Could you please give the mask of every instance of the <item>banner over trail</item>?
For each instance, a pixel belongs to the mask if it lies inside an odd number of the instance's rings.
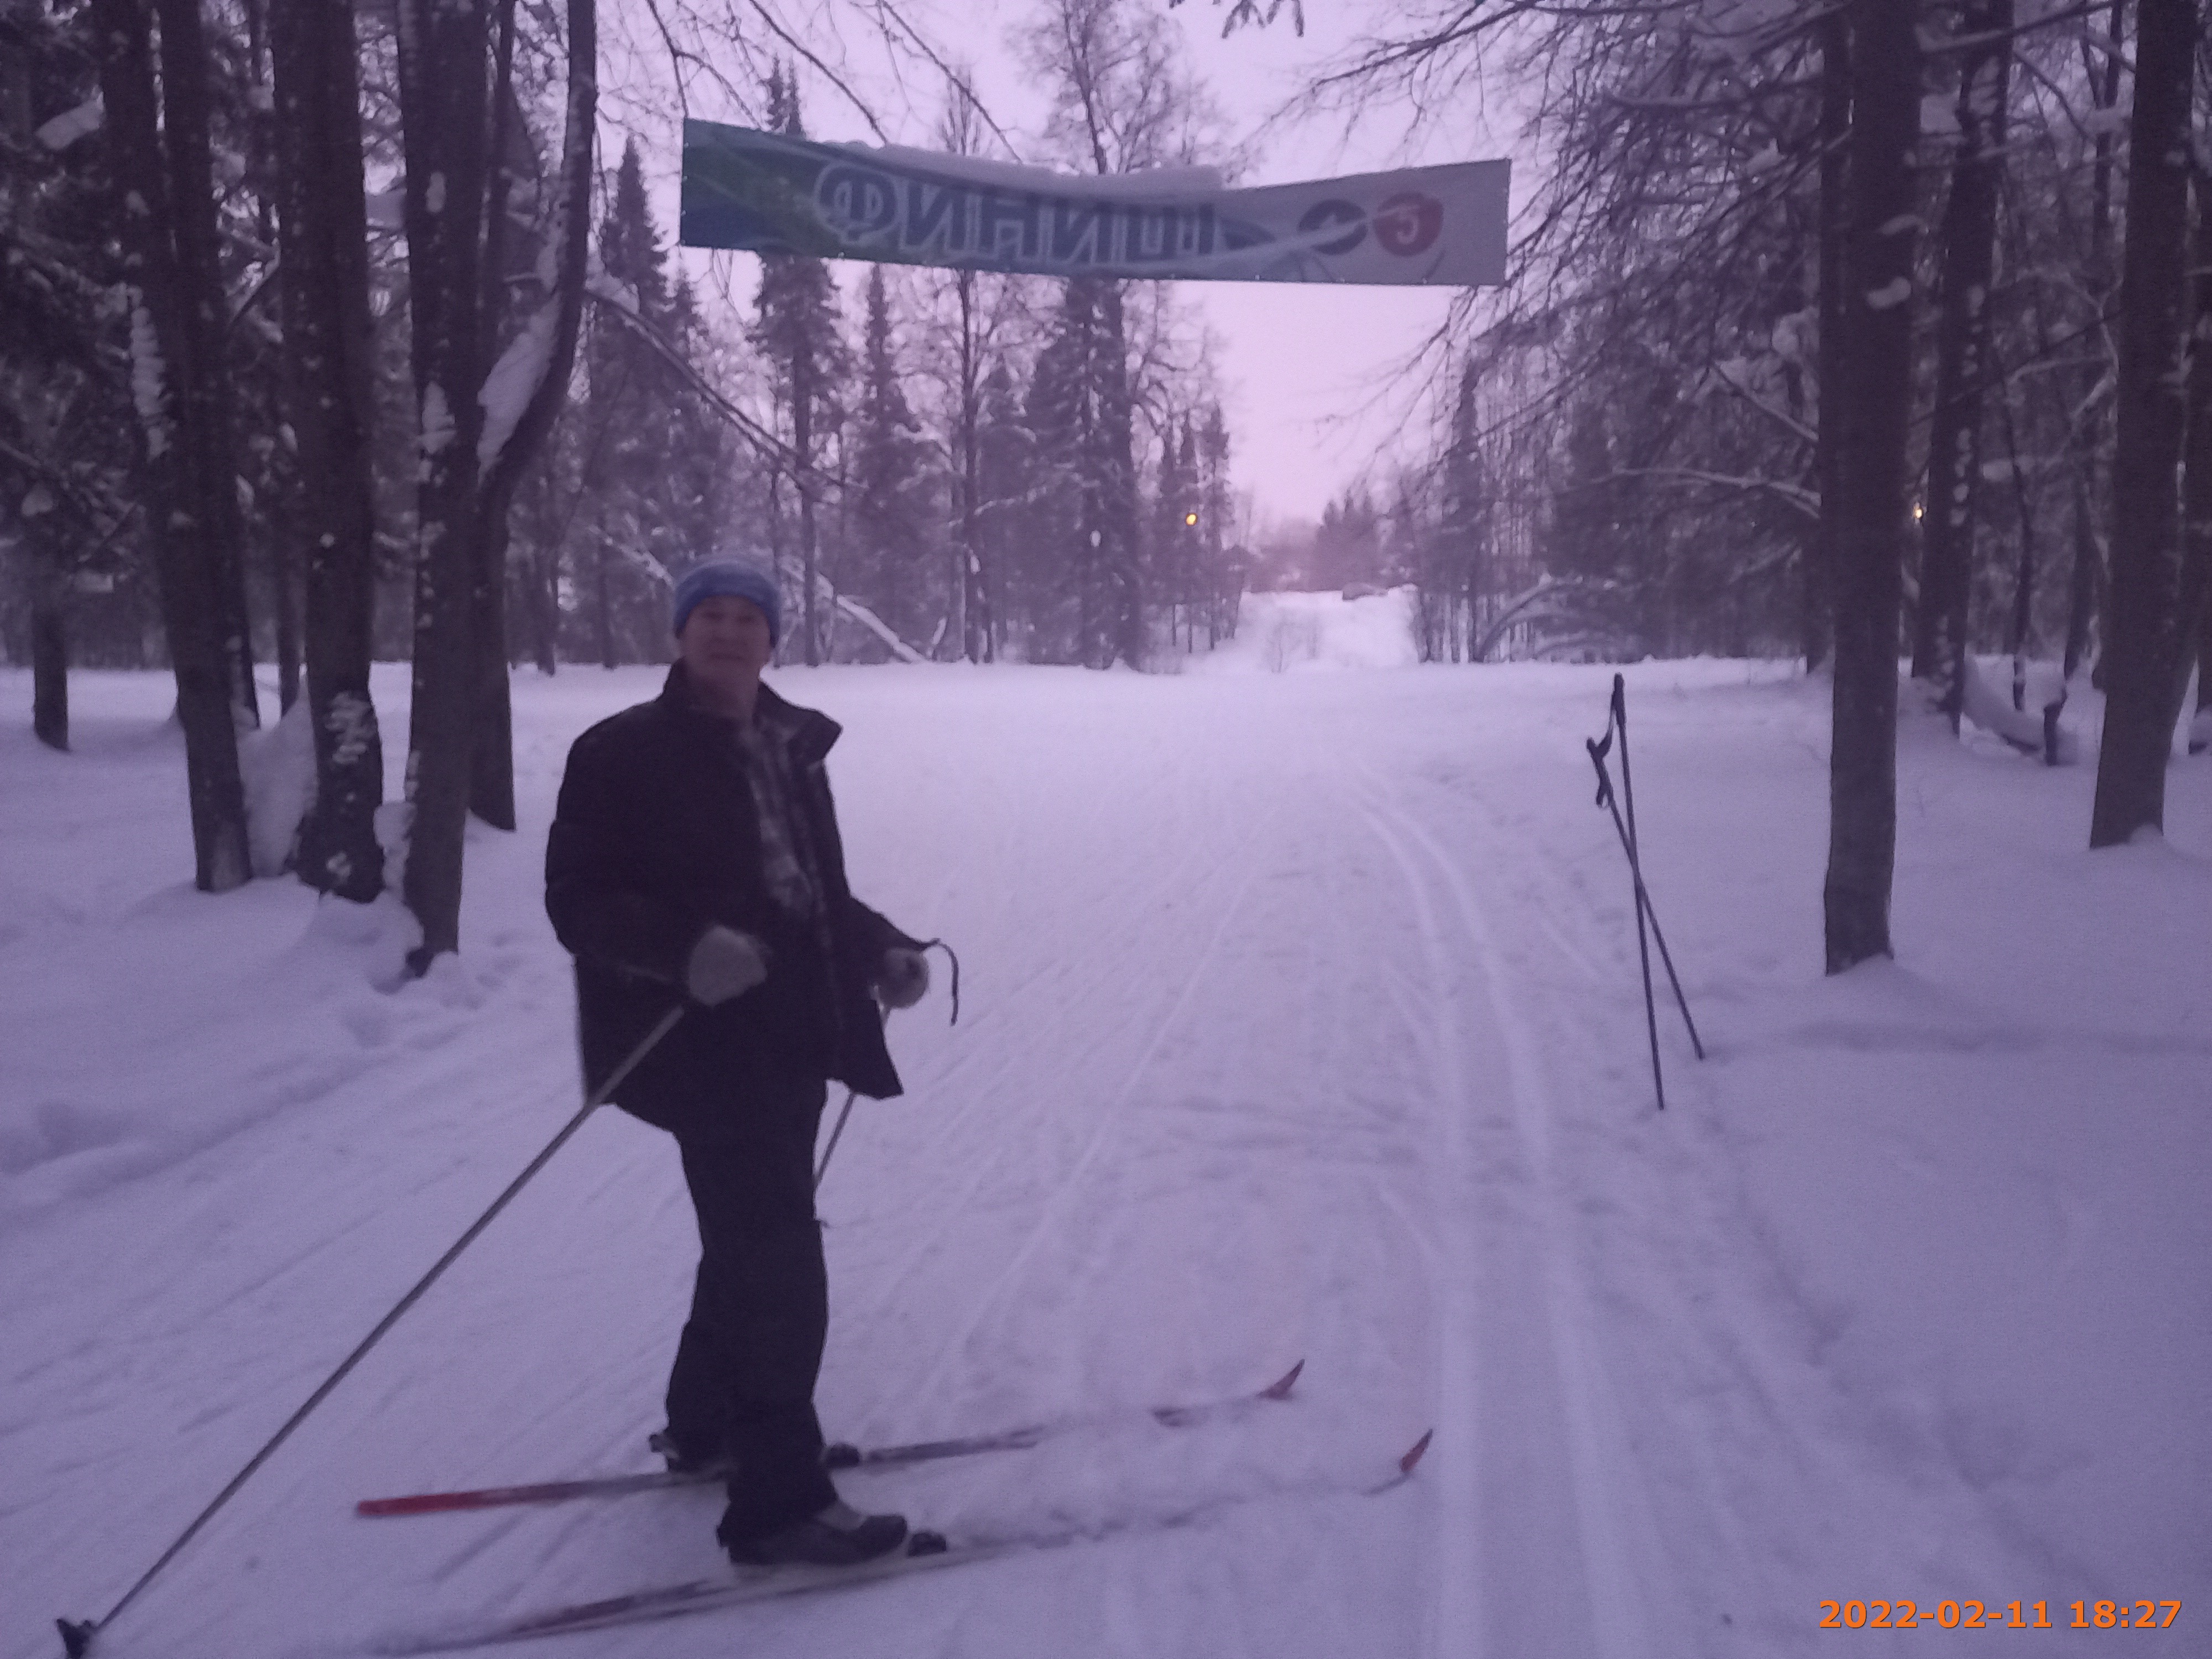
[[[1465,286],[1495,285],[1504,280],[1509,162],[1498,161],[1418,168],[1251,189],[1226,189],[1211,170],[1191,168],[1118,175],[1080,175],[901,148],[826,144],[701,120],[685,121],[679,241],[683,246],[1066,276]]]

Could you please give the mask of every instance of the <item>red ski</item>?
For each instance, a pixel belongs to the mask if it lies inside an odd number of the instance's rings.
[[[907,1552],[853,1567],[740,1568],[731,1575],[690,1581],[519,1615],[388,1634],[372,1644],[370,1651],[383,1656],[413,1656],[461,1650],[554,1635],[647,1622],[758,1601],[858,1587],[908,1575],[1087,1541],[1164,1530],[1222,1510],[1218,1501],[1179,1516],[971,1541],[947,1540],[937,1534],[916,1534]],[[1391,1476],[1366,1492],[1381,1494],[1407,1481],[1429,1445],[1431,1434],[1425,1434],[1396,1461]]]
[[[410,1516],[564,1501],[720,1483],[727,1472],[672,1473],[658,1471],[467,1490],[431,1492],[361,1500],[356,1512],[365,1516]],[[823,1462],[830,1470],[890,1467],[990,1452],[1028,1449],[1055,1435],[1111,1418],[1074,1419],[979,1435],[869,1448],[836,1443],[825,1449]],[[1165,1426],[1180,1427],[1236,1417],[1259,1402],[1288,1399],[1305,1363],[1302,1359],[1279,1379],[1255,1393],[1188,1406],[1152,1407],[1146,1414]]]

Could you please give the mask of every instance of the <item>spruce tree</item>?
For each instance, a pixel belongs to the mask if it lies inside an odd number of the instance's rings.
[[[1454,413],[1444,470],[1442,520],[1433,543],[1437,556],[1432,575],[1440,593],[1449,597],[1442,611],[1454,632],[1449,652],[1454,661],[1459,659],[1458,631],[1464,627],[1470,652],[1482,629],[1481,608],[1486,586],[1487,490],[1477,439],[1480,427],[1474,370],[1470,363],[1463,368]]]
[[[1142,568],[1133,445],[1133,407],[1121,284],[1100,281],[1097,300],[1097,323],[1088,365],[1095,416],[1087,457],[1086,500],[1094,503],[1096,605],[1085,659],[1091,666],[1109,667],[1117,659],[1139,666],[1146,655],[1146,585]]]
[[[653,573],[690,562],[658,534],[667,479],[667,418],[674,377],[642,331],[665,338],[672,321],[665,273],[666,256],[652,221],[635,142],[626,145],[599,234],[601,263],[608,276],[623,286],[634,323],[601,310],[595,317],[588,357],[590,393],[585,409],[584,499],[580,508],[592,553],[588,594],[596,611],[596,641],[605,662],[650,660],[664,653],[665,584]]]
[[[1136,665],[1144,656],[1144,599],[1133,456],[1133,416],[1120,295],[1115,285],[1091,277],[1066,280],[1049,341],[1038,357],[1030,398],[1030,423],[1042,471],[1031,493],[1039,496],[1035,525],[1036,637],[1047,659],[1103,668],[1120,659]]]
[[[1192,618],[1197,573],[1198,516],[1196,510],[1196,450],[1194,435],[1188,417],[1170,422],[1162,441],[1152,514],[1151,565],[1158,596],[1167,605],[1169,641],[1172,646]]]
[[[925,550],[925,441],[905,396],[892,346],[889,299],[883,266],[872,266],[867,283],[860,398],[851,461],[851,480],[854,487],[852,563],[847,582],[902,638],[915,639],[923,631],[930,567]]]
[[[735,509],[735,459],[725,422],[688,381],[671,385],[665,403],[665,451],[661,478],[663,495],[661,526],[674,555],[672,569],[717,549],[727,536]],[[711,368],[708,336],[690,280],[679,277],[670,301],[667,337],[681,359],[704,377]]]
[[[113,370],[118,323],[103,321],[104,296],[115,276],[110,158],[89,130],[58,147],[33,137],[44,122],[95,108],[98,68],[88,16],[21,9],[0,33],[0,143],[7,145],[9,188],[0,190],[0,235],[9,251],[0,264],[0,546],[11,544],[21,572],[33,682],[33,730],[39,740],[62,750],[69,748],[68,672],[73,648],[100,659],[94,610],[109,613],[134,643],[145,636],[150,576],[131,556],[131,441],[137,423],[127,377]],[[106,591],[99,602],[79,599],[81,578]],[[142,647],[114,660],[143,666]]]
[[[1218,402],[1210,404],[1200,442],[1200,506],[1205,588],[1208,597],[1207,620],[1209,648],[1236,633],[1244,577],[1243,550],[1231,544],[1233,509],[1229,465],[1232,442]]]
[[[976,635],[979,660],[996,661],[1006,639],[1009,616],[1009,574],[1022,532],[1035,455],[1031,434],[1024,422],[1013,375],[1003,358],[994,362],[982,379],[977,432],[976,500],[974,553],[978,567],[973,587],[979,604],[970,605],[969,623]]]
[[[819,436],[835,421],[837,397],[845,368],[835,285],[824,261],[805,255],[763,255],[753,338],[774,366],[782,406],[788,412],[792,476],[798,502],[802,593],[799,633],[805,662],[814,665],[823,659],[825,623],[817,603],[819,566],[816,510],[823,489],[817,454]],[[768,87],[768,129],[792,137],[805,137],[796,82],[788,70],[780,64],[770,74]]]
[[[1098,540],[1096,487],[1088,472],[1096,412],[1088,393],[1095,283],[1066,282],[1048,341],[1036,355],[1024,410],[1033,465],[1024,493],[1021,529],[1010,581],[1022,622],[1026,660],[1054,663],[1085,661],[1094,615]]]

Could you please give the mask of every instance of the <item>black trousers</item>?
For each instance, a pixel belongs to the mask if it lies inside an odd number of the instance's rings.
[[[837,1496],[820,1462],[823,1438],[812,1402],[828,1323],[826,1270],[812,1193],[812,1158],[827,1085],[818,1078],[749,1075],[710,1131],[679,1138],[683,1165],[696,1213],[702,1249],[691,1306],[669,1381],[666,1402],[671,1434],[690,1455],[726,1452],[734,1464],[720,1535],[726,1543],[757,1537],[822,1509]]]

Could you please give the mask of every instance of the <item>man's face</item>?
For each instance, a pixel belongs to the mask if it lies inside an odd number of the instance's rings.
[[[773,655],[769,624],[763,611],[750,600],[732,595],[711,595],[693,607],[678,639],[680,657],[689,675],[717,686],[733,686],[757,681]]]

